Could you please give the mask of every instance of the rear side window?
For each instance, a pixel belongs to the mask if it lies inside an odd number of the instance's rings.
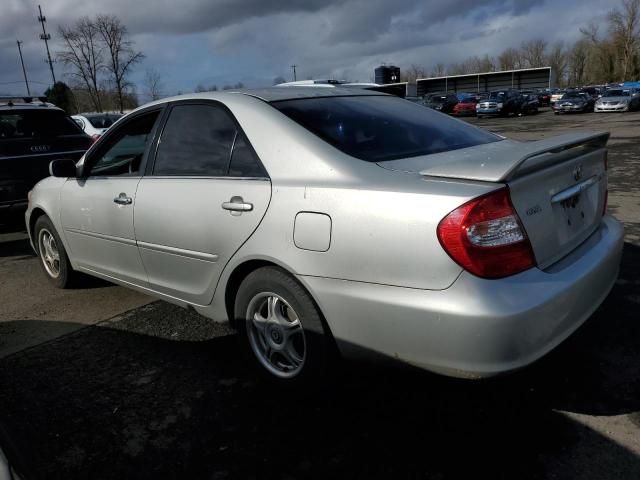
[[[76,123],[62,111],[52,109],[48,110],[9,110],[0,112],[0,140],[9,139],[29,139],[52,138],[60,136],[82,134],[82,131]]]
[[[311,98],[272,102],[274,107],[330,144],[347,154],[366,161],[375,162],[430,154],[458,149],[501,140],[500,137],[420,105],[393,96],[355,96],[341,97]]]
[[[233,143],[236,133],[236,127],[232,119],[223,109],[210,105],[177,105],[172,108],[161,138],[153,171],[153,175],[182,176],[222,176],[226,174],[230,159]]]
[[[238,177],[253,177],[257,178],[266,176],[262,167],[245,136],[243,132],[238,132],[234,145],[228,173],[229,176]]]

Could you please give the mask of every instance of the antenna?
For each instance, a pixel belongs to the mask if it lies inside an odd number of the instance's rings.
[[[45,27],[46,17],[43,16],[41,7],[42,6],[38,5],[39,13],[38,20],[42,25],[43,34],[40,34],[40,40],[44,40],[46,48],[48,61],[47,61],[49,65],[54,85],[56,82],[55,75],[53,67],[53,62],[51,58],[48,42],[51,38],[51,35],[47,33]]]
[[[21,48],[22,41],[16,40],[17,45],[18,47],[20,59],[24,76],[27,92],[28,96],[30,96],[30,90],[23,58]]]

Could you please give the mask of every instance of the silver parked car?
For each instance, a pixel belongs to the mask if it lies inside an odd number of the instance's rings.
[[[640,109],[640,96],[635,95],[635,90],[631,89],[609,89],[595,102],[594,111],[597,112],[625,112]]]
[[[230,321],[240,332],[260,369],[273,377],[296,382],[324,371],[335,352],[345,356],[373,353],[452,376],[478,378],[522,368],[551,350],[580,326],[604,300],[616,279],[623,242],[623,228],[607,211],[607,133],[574,133],[529,143],[510,141],[435,111],[392,96],[364,90],[291,87],[248,91],[194,94],[165,99],[134,110],[98,140],[77,164],[62,159],[51,163],[52,176],[39,183],[31,193],[25,222],[48,279],[60,287],[68,286],[78,271],[91,274],[195,310],[216,321]]]

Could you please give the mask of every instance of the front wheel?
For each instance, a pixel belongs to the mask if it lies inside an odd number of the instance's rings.
[[[42,216],[37,219],[34,228],[34,235],[35,243],[41,266],[49,281],[55,286],[62,289],[70,287],[75,279],[76,273],[72,268],[63,244],[58,235],[50,219],[46,216]]]
[[[240,286],[236,298],[234,311],[236,322],[246,349],[261,374],[273,380],[289,383],[299,383],[322,375],[333,358],[331,337],[318,308],[309,294],[299,282],[280,268],[274,267],[264,267],[256,270],[247,276]]]

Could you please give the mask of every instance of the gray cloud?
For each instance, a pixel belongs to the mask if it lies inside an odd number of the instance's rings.
[[[592,17],[604,14],[612,5],[598,0],[568,0],[562,4],[562,11],[572,11],[572,16],[559,15],[557,3],[540,0],[186,0],[49,0],[43,4],[53,38],[52,50],[57,50],[56,29],[60,23],[69,23],[80,16],[107,13],[118,15],[128,27],[139,47],[147,56],[145,63],[134,75],[134,80],[141,78],[144,68],[153,66],[163,73],[167,89],[172,91],[193,89],[197,83],[234,83],[239,80],[251,85],[268,83],[277,75],[289,75],[291,63],[299,64],[300,78],[332,76],[368,81],[379,62],[394,63],[406,67],[413,63],[427,68],[439,62],[458,62],[470,55],[497,54],[507,46],[517,46],[524,40],[541,36],[548,40],[572,40],[578,36],[578,28]],[[24,40],[25,61],[31,79],[45,82],[49,80],[43,43],[38,39],[40,25],[36,21],[38,0],[3,0],[3,10],[0,16],[0,92],[22,80],[14,39]],[[56,70],[62,75],[63,65],[56,65]]]

